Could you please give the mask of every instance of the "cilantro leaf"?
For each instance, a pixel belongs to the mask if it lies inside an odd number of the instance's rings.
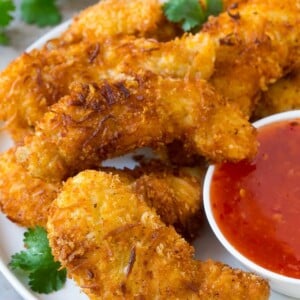
[[[198,0],[170,0],[164,4],[164,10],[165,14],[170,21],[177,22],[182,22],[182,28],[186,31],[190,30],[199,24],[199,22],[204,22],[205,16],[202,8]]]
[[[5,33],[0,31],[0,45],[8,45],[9,42],[9,38],[8,37]]]
[[[6,27],[10,23],[13,18],[11,15],[11,11],[12,13],[15,9],[15,6],[12,0],[0,0],[0,27]]]
[[[49,25],[54,25],[58,24],[61,20],[61,15],[58,8],[55,4],[56,0],[22,0],[21,5],[21,16],[24,21],[30,24],[35,24],[42,27]]]
[[[216,15],[221,12],[222,8],[222,0],[206,0],[206,5],[202,6],[199,0],[169,0],[163,5],[164,12],[166,16],[169,21],[174,22],[180,23],[184,31],[189,31],[197,27],[199,27],[208,19],[209,15]]]
[[[9,264],[12,269],[20,269],[27,272],[29,277],[29,284],[33,291],[48,294],[61,288],[64,284],[66,280],[66,270],[61,268],[60,262],[55,262],[49,244],[46,231],[41,227],[34,227],[36,228],[30,229],[24,234],[24,244],[27,249],[13,255],[10,263]]]
[[[207,0],[206,5],[206,14],[208,19],[208,16],[213,15],[215,16],[219,14],[223,9],[223,4],[222,0]]]
[[[6,45],[9,43],[9,39],[5,32],[4,31],[4,27],[6,27],[9,25],[13,18],[11,14],[15,9],[15,6],[12,0],[0,0],[0,45]]]
[[[64,285],[66,278],[66,270],[64,269],[57,271],[60,267],[60,263],[56,263],[56,265],[51,268],[39,269],[29,274],[29,284],[32,290],[33,290],[39,293],[43,293],[48,294],[54,291],[61,289]]]

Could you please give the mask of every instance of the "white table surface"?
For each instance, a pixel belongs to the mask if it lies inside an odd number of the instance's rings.
[[[0,46],[0,70],[6,67],[10,61],[11,61],[24,51],[26,48],[41,36],[50,30],[51,30],[51,27],[42,28],[38,28],[34,26],[27,25],[20,21],[17,13],[16,17],[17,19],[10,26],[7,31],[11,39],[9,46]],[[63,17],[63,21],[72,18],[72,16],[82,9],[92,4],[97,2],[97,0],[61,0],[57,2],[60,7]],[[3,276],[0,273],[0,300],[20,300],[22,299],[15,291]],[[20,1],[19,0],[15,0],[16,5],[19,5]]]

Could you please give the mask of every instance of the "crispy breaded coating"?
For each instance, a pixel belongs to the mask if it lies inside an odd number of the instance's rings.
[[[176,39],[166,43],[161,43],[153,39],[136,39],[133,35],[120,39],[108,38],[100,42],[95,40],[57,46],[58,40],[51,41],[41,49],[35,49],[29,53],[25,53],[10,64],[0,75],[0,119],[7,121],[6,127],[11,133],[15,140],[20,141],[29,133],[33,131],[36,123],[48,109],[50,105],[57,102],[61,97],[69,93],[69,85],[76,80],[82,83],[97,82],[101,79],[111,79],[126,78],[132,73],[140,70],[152,72],[159,75],[180,78],[205,79],[210,77],[214,68],[214,42],[206,35],[185,35],[181,38]]]
[[[267,283],[266,281],[263,282],[257,275],[245,272],[241,270],[235,269],[234,270],[230,267],[222,263],[211,260],[208,260],[199,264],[202,272],[205,274],[203,280],[202,284],[203,292],[200,293],[202,299],[233,299],[237,300],[246,299],[269,299]],[[217,290],[224,291],[224,296],[222,292],[218,294]],[[209,291],[207,296],[206,291]]]
[[[157,38],[163,40],[167,40],[174,37],[178,30],[178,29],[175,25],[168,22],[163,14],[162,5],[160,0],[129,0],[125,1],[121,0],[103,0],[98,3],[82,11],[74,20],[67,31],[63,34],[62,39],[69,42],[78,39],[78,37],[83,38],[86,40],[96,40],[105,35],[108,36],[115,36],[124,34]]]
[[[239,105],[247,116],[251,115],[262,91],[266,90],[269,84],[273,83],[284,75],[290,70],[294,68],[299,61],[300,53],[300,27],[298,26],[300,22],[300,7],[298,1],[290,0],[285,1],[277,0],[252,0],[241,3],[237,6],[233,6],[225,12],[216,17],[210,17],[208,22],[204,26],[203,31],[207,33],[216,40],[217,45],[215,71],[210,81],[213,84],[217,91]]]
[[[25,136],[34,130],[35,124],[47,110],[48,106],[58,101],[58,99],[67,94],[70,83],[77,80],[82,82],[91,81],[96,81],[100,78],[118,78],[122,72],[132,72],[138,69],[151,70],[157,74],[168,76],[193,77],[206,79],[211,76],[214,66],[214,45],[207,35],[198,34],[194,37],[188,35],[165,44],[153,39],[167,40],[167,36],[174,38],[178,32],[174,32],[174,25],[168,25],[163,15],[160,1],[154,0],[149,1],[133,0],[128,1],[114,0],[106,0],[86,9],[77,17],[66,32],[58,39],[48,42],[42,49],[34,50],[29,53],[25,53],[8,66],[0,75],[0,119],[7,121],[6,127],[16,141],[22,141]],[[146,41],[140,40],[129,42],[127,35],[132,35],[131,40],[137,36],[152,38]],[[224,3],[226,7],[232,5],[231,0]],[[163,34],[164,38],[159,39]]]
[[[268,90],[262,94],[261,98],[254,112],[254,119],[258,119],[273,114],[290,110],[296,109],[300,109],[300,69],[296,69],[290,73],[270,86]]]
[[[69,29],[59,38],[46,44],[41,50],[33,50],[30,54],[26,52],[9,65],[0,75],[0,119],[7,122],[6,127],[17,142],[22,141],[27,134],[34,130],[35,123],[45,112],[48,106],[55,102],[67,92],[69,84],[75,80],[90,81],[97,80],[97,75],[103,67],[106,71],[109,67],[104,65],[100,58],[96,59],[103,50],[103,41],[108,38],[115,39],[115,44],[122,36],[143,37],[153,38],[163,41],[169,40],[175,37],[180,31],[177,26],[166,21],[161,8],[161,2],[157,0],[132,0],[124,2],[123,0],[106,0],[88,8],[75,18]],[[116,53],[117,60],[112,61],[115,67],[125,57],[121,54],[126,52],[125,48],[121,53]],[[112,70],[111,78],[115,76],[117,70]],[[131,66],[134,62],[127,61]],[[97,66],[96,74],[94,66]]]
[[[168,79],[149,74],[122,82],[111,82],[105,81],[98,85],[94,84],[86,85],[74,84],[72,94],[63,98],[51,107],[51,111],[45,114],[34,135],[26,138],[24,146],[18,148],[17,154],[19,162],[23,163],[32,175],[46,180],[60,181],[85,169],[98,167],[103,160],[121,155],[141,147],[148,146],[154,148],[177,139],[183,140],[187,147],[193,153],[202,154],[208,158],[217,161],[227,160],[235,161],[252,157],[256,153],[257,146],[255,130],[252,126],[243,116],[237,108],[231,106],[204,81],[185,81],[174,79]]]
[[[186,167],[178,167],[166,166],[160,161],[153,160],[131,171],[126,171],[126,175],[134,178],[132,185],[133,191],[138,195],[142,196],[148,206],[154,208],[157,213],[166,225],[173,225],[176,231],[185,237],[186,239],[191,240],[196,236],[203,220],[202,215],[202,185],[206,169],[204,165],[197,167],[190,168]]]
[[[82,82],[96,81],[100,78],[119,78],[138,70],[149,71],[165,76],[185,78],[198,78],[207,79],[212,75],[211,82],[220,93],[239,105],[245,114],[250,117],[262,91],[293,68],[299,59],[299,32],[300,10],[296,1],[288,0],[283,3],[278,0],[270,1],[255,0],[251,1],[228,1],[224,3],[226,11],[217,17],[211,17],[201,32],[193,36],[189,35],[164,43],[160,43],[152,38],[157,38],[153,32],[159,32],[158,24],[165,21],[159,1],[130,0],[125,2],[120,0],[106,0],[88,9],[81,14],[62,37],[49,43],[41,49],[23,55],[9,66],[0,76],[0,119],[7,121],[7,127],[11,132],[15,140],[20,141],[32,130],[37,122],[51,104],[56,102],[63,96],[67,94],[70,83],[77,80]],[[133,34],[132,38],[138,36],[144,37],[127,43],[127,34]],[[134,16],[128,23],[128,16]],[[117,14],[117,18],[110,17]]]
[[[159,218],[156,213],[135,195],[130,185],[119,176],[101,172],[85,171],[67,181],[62,192],[53,204],[47,226],[50,244],[55,258],[66,268],[68,273],[91,299],[222,299],[226,300],[237,299],[268,299],[269,289],[267,282],[255,275],[232,269],[220,263],[206,262],[200,262],[193,259],[194,249],[176,233],[172,227],[167,227]]]
[[[24,167],[16,162],[15,153],[15,149],[11,149],[0,155],[0,209],[10,220],[24,227],[33,227],[38,225],[42,226],[46,225],[49,207],[52,202],[56,197],[61,187],[61,184],[53,183],[47,183],[37,178],[32,177]]]
[[[133,187],[134,192],[159,214],[162,220],[167,224],[173,225],[177,231],[181,233],[188,239],[194,238],[201,224],[202,216],[202,184],[205,168],[194,168],[198,170],[183,168],[177,168],[164,165],[160,162],[150,162],[141,166],[137,167],[133,170],[128,169],[122,170],[102,168],[120,176],[129,182]],[[15,155],[15,149],[12,149],[0,155],[0,209],[10,220],[22,226],[26,227],[45,226],[47,221],[49,206],[56,197],[63,184],[62,182],[52,183],[48,183],[37,178],[32,177],[25,168],[16,162]]]

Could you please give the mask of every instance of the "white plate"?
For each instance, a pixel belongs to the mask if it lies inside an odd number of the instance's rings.
[[[11,255],[22,250],[23,250],[23,237],[24,229],[11,222],[0,212],[0,270],[17,291],[24,299],[29,300],[37,299],[44,300],[64,300],[68,299],[77,300],[81,300],[88,299],[71,280],[67,280],[65,287],[60,291],[46,295],[33,293],[28,286],[25,278],[24,278],[18,274],[14,274],[7,266],[10,260]],[[199,238],[195,241],[194,245],[196,249],[196,258],[200,259],[204,259],[213,258],[211,259],[224,262],[233,267],[243,269],[239,262],[232,257],[218,241],[214,235],[206,221],[199,234]],[[56,37],[67,28],[70,22],[65,22],[51,31],[40,39],[27,49],[27,51],[40,47],[48,40]],[[0,151],[4,151],[12,145],[12,143],[8,136],[4,134],[0,134]],[[114,160],[113,163],[116,167],[124,166],[125,165],[129,167],[133,166],[129,156],[125,156],[124,158]],[[272,292],[270,300],[276,300],[293,299]]]

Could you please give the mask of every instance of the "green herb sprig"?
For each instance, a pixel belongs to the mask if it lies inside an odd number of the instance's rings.
[[[201,5],[200,0],[168,0],[163,7],[165,15],[170,22],[180,23],[184,31],[190,31],[200,28],[203,23],[205,23],[210,15],[218,15],[222,10],[222,0],[204,0],[206,5]],[[61,14],[55,0],[22,0],[21,2],[20,9],[21,17],[23,21],[29,24],[34,24],[40,27],[57,25],[61,20]],[[9,43],[9,39],[4,29],[10,24],[14,17],[13,17],[16,7],[13,0],[0,0],[0,45],[6,45]]]
[[[56,4],[56,0],[22,0],[20,5],[20,9],[21,19],[25,22],[29,24],[34,24],[40,27],[48,26],[52,26],[58,24],[61,20],[61,14]],[[6,45],[10,42],[5,30],[9,25],[14,18],[14,13],[17,9],[13,1],[14,0],[0,0],[0,45]]]
[[[36,227],[27,230],[24,234],[24,244],[27,249],[13,255],[9,264],[12,269],[19,269],[25,271],[29,279],[29,285],[33,291],[40,293],[48,294],[54,291],[56,291],[62,288],[66,280],[66,270],[61,268],[60,263],[55,261],[50,249],[46,231],[41,227]]]
[[[5,26],[6,27],[10,24],[13,19],[12,12],[15,10],[15,6],[12,0],[0,0],[0,44],[6,45],[9,43],[9,39],[4,30]]]
[[[205,6],[201,5],[200,0],[169,0],[163,5],[164,12],[168,20],[172,22],[179,23],[184,31],[189,31],[200,28],[207,20],[210,15],[217,15],[222,11],[223,7],[222,0],[206,0]]]

